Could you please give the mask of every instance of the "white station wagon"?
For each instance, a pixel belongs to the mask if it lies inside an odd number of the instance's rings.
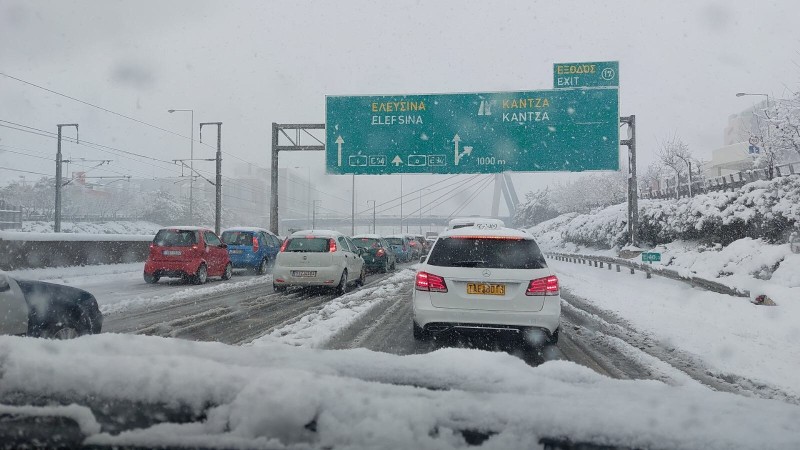
[[[362,254],[363,250],[357,247],[350,238],[338,232],[329,230],[305,230],[295,232],[284,241],[276,258],[273,270],[273,287],[275,291],[284,291],[291,286],[330,286],[340,294],[346,293],[350,284],[363,285],[365,281],[365,269]]]
[[[418,266],[413,294],[413,330],[415,339],[424,340],[436,334],[452,330],[461,331],[489,331],[520,334],[530,343],[536,345],[557,343],[561,311],[559,283],[553,271],[549,269],[539,248],[532,236],[522,231],[489,225],[453,229],[443,232],[436,241],[427,258]]]

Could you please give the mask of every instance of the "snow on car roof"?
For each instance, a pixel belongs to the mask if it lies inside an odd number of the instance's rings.
[[[239,226],[235,226],[233,227],[229,227],[222,231],[240,231],[259,232],[263,232],[272,233],[268,230],[263,228],[257,227]]]
[[[376,234],[360,234],[352,237],[352,239],[363,238],[376,239],[380,239],[384,238],[380,235]]]
[[[342,236],[342,233],[334,230],[300,230],[295,232],[290,235],[291,238],[309,236],[322,237],[326,237],[326,238]]]
[[[511,237],[515,237],[527,239],[532,239],[531,235],[516,229],[502,227],[494,228],[470,227],[464,227],[445,231],[438,236],[440,237],[463,236],[474,236],[478,237],[483,236]]]
[[[202,226],[183,226],[178,225],[174,226],[163,227],[158,231],[165,230],[174,230],[195,231],[213,231],[211,228]]]
[[[408,235],[402,234],[395,234],[391,235],[383,236],[386,238],[408,238]]]

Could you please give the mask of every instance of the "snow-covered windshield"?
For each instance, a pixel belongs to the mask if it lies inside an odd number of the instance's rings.
[[[800,1],[796,0],[338,0],[68,0],[0,0],[0,448],[465,449],[800,449]]]

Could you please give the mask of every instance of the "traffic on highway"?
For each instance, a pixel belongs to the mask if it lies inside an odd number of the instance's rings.
[[[6,0],[0,6],[0,131],[0,450],[21,448],[382,449],[798,449],[800,440],[800,276],[800,104],[796,26],[800,6],[789,0],[768,2],[468,1],[221,2],[185,0],[167,2]]]

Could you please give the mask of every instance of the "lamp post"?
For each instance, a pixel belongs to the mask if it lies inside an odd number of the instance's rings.
[[[353,173],[352,178],[352,187],[351,210],[351,231],[350,236],[355,235],[355,224],[356,206],[355,208],[356,201],[355,180],[355,176]]]
[[[191,116],[190,137],[190,180],[189,203],[189,221],[191,225],[193,221],[193,185],[194,175],[193,162],[194,158],[193,153],[193,132],[194,128],[193,111],[192,109],[169,109],[168,111],[169,113],[180,112],[190,112]]]
[[[369,207],[369,203],[372,202],[373,215],[372,220],[372,232],[373,234],[377,234],[376,229],[376,200],[367,200],[366,203]]]

